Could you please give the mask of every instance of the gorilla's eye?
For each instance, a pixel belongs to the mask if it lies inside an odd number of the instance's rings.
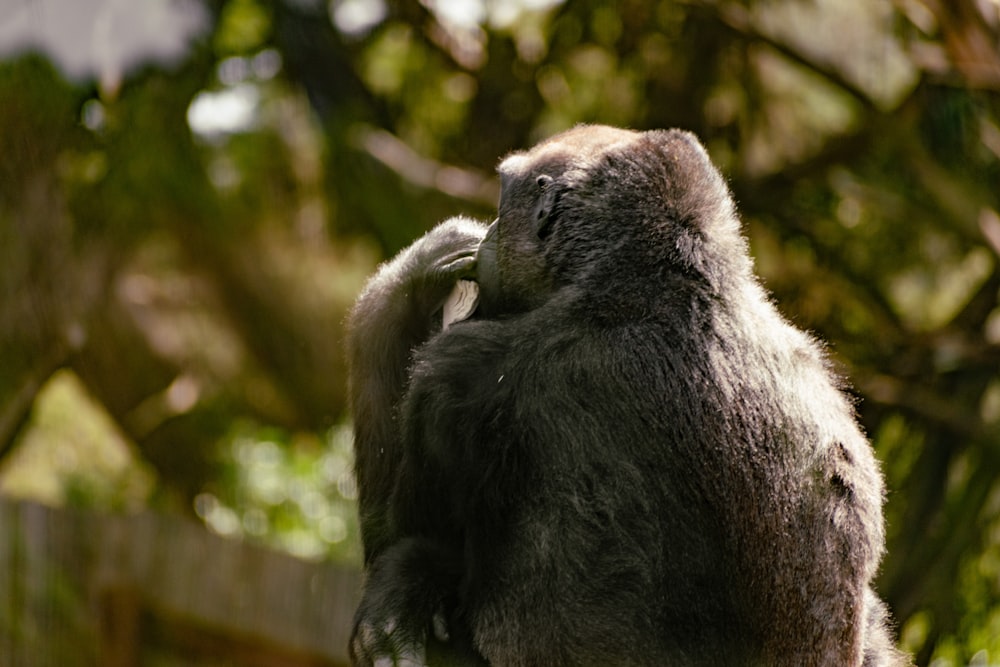
[[[538,197],[538,201],[535,214],[536,220],[536,233],[539,239],[544,239],[550,234],[555,216],[554,212],[557,196],[556,188],[552,187],[553,177],[544,174],[537,177],[536,183],[541,191]]]

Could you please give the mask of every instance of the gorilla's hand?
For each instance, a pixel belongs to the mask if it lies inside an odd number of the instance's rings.
[[[477,307],[479,299],[479,287],[477,282],[471,280],[463,279],[457,281],[452,291],[443,305],[442,324],[444,330],[452,324],[469,318]]]
[[[435,227],[401,256],[412,267],[409,273],[411,296],[417,300],[419,311],[429,315],[443,307],[459,281],[474,278],[476,271],[476,256],[483,229],[481,225],[470,225],[465,219],[453,218]]]
[[[441,223],[381,267],[369,281],[354,307],[349,320],[349,357],[352,363],[352,372],[368,378],[377,367],[395,377],[394,371],[403,372],[409,361],[411,351],[441,329],[440,311],[458,281],[474,277],[477,250],[487,227],[468,218],[454,217]],[[405,389],[401,383],[393,387],[386,387],[395,398]]]
[[[391,618],[379,627],[366,620],[359,621],[354,630],[350,645],[353,664],[358,666],[389,667],[422,667],[426,664],[425,651],[425,640],[422,636],[413,637],[402,631],[398,624],[400,618]]]
[[[401,628],[399,617],[393,617],[380,627],[367,620],[361,619],[353,630],[350,647],[351,655],[355,665],[379,667],[423,667],[428,664],[427,655],[427,640],[426,633],[418,633],[418,636]],[[449,641],[448,623],[444,611],[440,610],[432,616],[433,637],[429,640],[444,647]]]
[[[433,664],[468,666],[484,664],[471,648],[471,639],[462,629],[462,623],[448,617],[448,610],[455,607],[452,590],[460,568],[455,554],[440,545],[418,539],[403,539],[386,548],[368,569],[364,596],[355,615],[355,625],[350,644],[351,657],[355,667],[416,667],[428,664],[428,657]],[[414,579],[413,572],[420,572],[423,576]]]

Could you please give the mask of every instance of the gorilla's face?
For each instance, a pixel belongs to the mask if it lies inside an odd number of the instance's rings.
[[[477,257],[477,277],[480,284],[480,312],[487,317],[524,312],[542,304],[561,282],[552,265],[552,245],[561,244],[559,228],[574,225],[574,214],[567,211],[563,197],[572,191],[577,180],[586,173],[591,162],[614,146],[634,141],[640,135],[632,131],[601,127],[581,127],[556,136],[538,145],[528,152],[512,154],[499,165],[501,191],[497,219],[490,227],[480,246]]]
[[[541,173],[535,179],[534,187],[523,178],[502,176],[501,193],[498,218],[490,226],[477,252],[477,277],[480,287],[480,311],[488,317],[526,311],[539,304],[551,290],[552,286],[544,255],[546,238],[556,215],[553,205],[557,199],[552,177]]]
[[[550,138],[527,152],[511,154],[500,165],[501,191],[498,216],[478,249],[477,278],[480,285],[479,314],[488,318],[522,313],[545,304],[556,291],[572,284],[576,296],[597,307],[615,308],[620,319],[630,313],[651,312],[676,280],[688,280],[724,294],[721,284],[731,277],[749,276],[750,265],[725,183],[694,136],[677,130],[640,132],[597,126],[581,126]]]

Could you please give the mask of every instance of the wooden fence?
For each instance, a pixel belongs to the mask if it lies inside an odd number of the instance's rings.
[[[154,514],[114,515],[54,508],[0,499],[0,667],[69,667],[97,665],[101,667],[217,667],[335,667],[347,664],[346,646],[360,581],[356,570],[326,563],[313,563],[210,533],[202,525],[179,517]]]

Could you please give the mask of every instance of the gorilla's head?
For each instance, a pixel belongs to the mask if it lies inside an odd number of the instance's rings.
[[[569,286],[599,307],[605,300],[618,304],[631,298],[633,307],[644,307],[636,299],[657,299],[658,287],[680,276],[713,289],[729,274],[750,274],[746,251],[727,188],[695,136],[678,130],[639,132],[602,126],[580,126],[544,141],[527,152],[511,154],[498,167],[501,183],[499,214],[481,243],[477,258],[481,313],[488,317],[523,312],[542,305],[557,290]]]

